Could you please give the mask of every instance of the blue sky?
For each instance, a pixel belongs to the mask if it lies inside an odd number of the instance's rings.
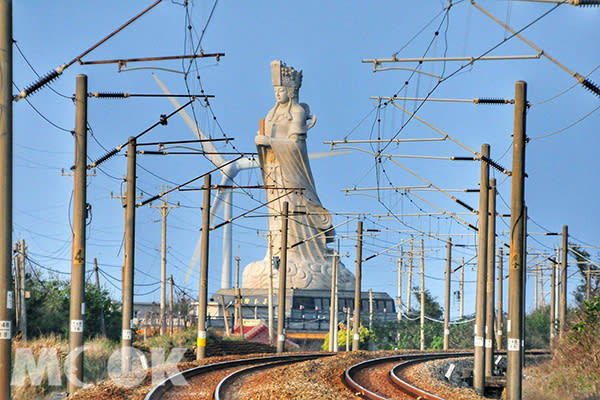
[[[363,58],[415,57],[480,56],[510,35],[464,0],[445,12],[446,1],[400,2],[219,2],[206,26],[214,2],[189,1],[188,8],[167,0],[87,56],[85,60],[189,54],[206,25],[201,47],[206,51],[227,53],[218,63],[208,57],[193,64],[188,79],[190,91],[214,94],[210,110],[197,102],[193,108],[202,129],[214,137],[234,137],[234,146],[219,144],[221,151],[253,152],[258,122],[274,104],[269,63],[277,58],[305,72],[299,100],[308,103],[319,120],[308,136],[309,152],[329,151],[326,140],[392,138],[407,118],[391,106],[378,108],[370,96],[425,96],[436,84],[436,79],[404,71],[372,72],[372,65],[360,63]],[[26,239],[31,259],[45,267],[66,273],[70,270],[70,199],[73,179],[60,173],[73,164],[73,140],[70,134],[47,123],[23,100],[14,109],[14,240]],[[596,210],[600,172],[597,162],[599,112],[555,135],[530,141],[527,147],[526,200],[530,215],[529,232],[558,231],[567,223],[574,243],[598,246],[600,219]],[[479,97],[513,98],[515,80],[527,80],[530,106],[527,118],[527,134],[532,138],[552,133],[576,122],[598,107],[599,98],[579,85],[546,102],[575,84],[574,78],[543,58],[536,60],[475,62],[439,85],[430,97],[471,99]],[[31,1],[14,3],[14,38],[30,63],[40,75],[69,60],[146,6],[146,2]],[[424,185],[388,160],[376,167],[372,156],[355,150],[349,155],[314,161],[312,167],[322,204],[333,212],[370,213],[438,211],[415,196],[381,191],[380,200],[365,196],[346,196],[340,189],[358,187]],[[523,35],[570,68],[586,76],[599,65],[600,9],[562,5],[524,31]],[[511,170],[511,141],[514,107],[429,102],[420,107],[417,115],[478,152],[482,143],[490,143],[492,157]],[[87,261],[97,257],[103,272],[120,279],[123,216],[120,202],[109,197],[120,194],[126,159],[121,155],[106,162],[95,177],[89,177],[88,197],[93,216],[88,228]],[[88,116],[95,138],[89,137],[89,157],[93,159],[122,142],[173,110],[166,99],[88,100]],[[154,71],[172,92],[185,93],[183,74],[157,70],[141,69],[118,73],[116,65],[82,66],[75,64],[51,85],[59,93],[71,97],[79,72],[89,76],[89,91],[160,92],[150,74]],[[182,203],[168,218],[169,272],[193,296],[197,295],[198,270],[184,286],[183,277],[199,235],[201,192],[174,193],[168,200]],[[145,207],[137,210],[136,301],[159,301],[160,227],[158,210]],[[470,230],[450,218],[404,217],[401,221],[366,216],[365,228],[404,232],[384,232],[365,238],[364,255],[372,255],[410,236],[405,225],[435,234],[455,234],[455,243],[476,244]],[[161,184],[181,183],[212,168],[210,162],[198,156],[138,156],[138,184],[147,197],[159,192]],[[480,172],[478,163],[401,158],[401,162],[441,188],[477,188]],[[234,226],[234,253],[239,253],[242,265],[262,258],[266,251],[265,218],[241,218]],[[482,6],[518,30],[554,6],[546,4],[511,1],[482,1]],[[72,101],[45,88],[28,99],[49,120],[68,131],[74,128],[74,107]],[[375,257],[364,265],[364,287],[396,295],[396,252]],[[442,302],[445,250],[442,241],[426,239],[426,285]],[[385,153],[468,157],[466,150],[447,142],[391,144]],[[192,134],[179,117],[173,117],[167,126],[156,128],[145,137],[146,141],[192,139]],[[211,234],[209,285],[211,293],[219,287],[221,270],[221,232]],[[234,216],[258,205],[266,197],[258,189],[234,194]],[[21,88],[35,80],[36,76],[14,48],[14,83]],[[490,55],[532,55],[536,52],[514,37],[496,48]],[[398,134],[398,138],[426,138],[438,135],[414,119]],[[492,170],[499,183],[498,211],[507,213],[510,200],[510,179]],[[417,191],[417,195],[451,212],[465,211],[439,193]],[[532,235],[528,243],[544,254],[552,254],[560,238]],[[463,65],[456,62],[422,64],[422,71],[446,77]],[[465,313],[474,312],[474,268],[466,269]],[[345,266],[354,269],[354,238],[340,238]],[[157,67],[182,70],[181,61],[131,64],[127,67]],[[241,185],[261,183],[258,171],[242,172],[235,181]],[[474,246],[454,249],[454,265],[475,255]],[[103,284],[117,296],[121,283],[102,275]],[[337,230],[340,236],[351,236],[356,228],[355,220]],[[458,198],[477,208],[477,194],[459,193]],[[533,276],[528,277],[528,303],[531,308]],[[398,103],[413,111],[420,102]],[[345,222],[347,215],[334,216],[334,223]],[[600,83],[600,70],[588,78]],[[498,219],[498,230],[506,231],[507,225]],[[460,216],[475,225],[475,216]],[[457,303],[453,303],[452,314],[457,316]],[[580,281],[574,274],[571,287]],[[597,247],[587,249],[597,256]]]

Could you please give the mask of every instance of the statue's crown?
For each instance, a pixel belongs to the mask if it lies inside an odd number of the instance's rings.
[[[283,86],[293,88],[296,95],[302,83],[302,71],[296,71],[293,67],[289,67],[281,61],[276,60],[271,62],[272,82],[273,86]]]

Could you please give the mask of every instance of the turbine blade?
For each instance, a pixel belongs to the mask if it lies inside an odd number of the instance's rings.
[[[225,190],[229,189],[223,189],[218,191],[213,201],[211,208],[211,220],[210,222],[211,226],[214,226],[216,221],[215,222],[216,217],[220,212],[223,205],[223,198]],[[232,180],[235,176],[231,176],[223,175],[220,185],[224,186],[231,185]]]
[[[331,152],[325,152],[309,153],[308,155],[310,160],[317,159],[327,158],[350,154],[350,151],[335,151]]]
[[[259,168],[260,166],[258,160],[259,159],[243,158],[236,162],[238,171],[239,170],[243,170],[248,169]]]
[[[192,131],[198,139],[209,139],[185,110],[180,110],[178,113],[182,118],[186,124]],[[210,142],[202,142],[201,144],[204,151],[215,154],[207,154],[206,156],[217,166],[223,165],[226,161],[223,157],[219,155],[214,145]],[[171,93],[155,74],[153,74],[154,79],[165,94],[170,95]],[[175,109],[180,108],[180,103],[173,97],[167,97]]]
[[[188,284],[187,283],[193,271],[198,263],[201,251],[201,239],[200,237],[195,248],[189,265],[184,279],[184,284]]]

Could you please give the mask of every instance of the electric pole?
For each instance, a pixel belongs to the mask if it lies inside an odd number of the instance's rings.
[[[538,295],[539,277],[538,264],[535,264],[534,267],[535,280],[534,293],[534,310],[537,311],[538,309]]]
[[[236,269],[235,292],[235,299],[234,322],[234,327],[239,326],[240,331],[240,335],[243,340],[244,337],[244,327],[243,320],[242,303],[242,299],[240,287],[240,272],[239,263],[240,259],[239,256],[235,256],[236,265]]]
[[[559,337],[562,338],[567,329],[566,317],[567,311],[567,284],[568,276],[567,272],[568,256],[568,226],[564,225],[562,229],[562,238],[561,281],[560,308],[560,326]]]
[[[488,205],[487,265],[486,288],[486,314],[485,337],[485,377],[493,376],[493,367],[494,349],[493,344],[495,335],[494,334],[495,283],[495,253],[496,231],[496,179],[490,179]]]
[[[523,246],[522,244],[524,258],[523,256],[522,281],[522,297],[523,311],[521,315],[521,347],[522,351],[520,352],[521,356],[521,367],[524,368],[525,360],[525,353],[524,344],[526,329],[525,319],[526,315],[526,307],[527,271],[528,267],[527,262],[527,245],[528,207],[524,205],[523,210]]]
[[[169,274],[169,328],[169,332],[172,337],[173,334],[174,325],[173,320],[173,276]]]
[[[97,260],[95,257],[93,261],[94,263],[94,268],[95,282],[97,290],[100,292],[101,288],[100,286],[99,271]],[[101,333],[103,337],[106,337],[106,326],[105,321],[104,310],[102,306],[100,309],[100,325]]]
[[[69,374],[75,379],[68,379],[68,393],[72,394],[76,392],[78,388],[77,382],[83,382],[83,351],[74,352],[83,346],[85,302],[84,296],[85,286],[86,240],[85,234],[87,209],[86,196],[87,158],[87,75],[79,74],[76,78],[76,91],[75,102],[76,112],[74,136],[75,140],[75,164],[73,185],[73,222],[71,283],[70,300],[70,316],[69,347],[71,354],[76,354],[76,357],[69,357]]]
[[[590,301],[591,297],[591,275],[590,264],[587,265],[586,276],[586,298],[585,296],[586,301]],[[542,297],[543,299],[543,294]]]
[[[499,246],[498,253],[498,272],[497,313],[497,320],[496,318],[497,326],[497,349],[498,351],[502,350],[502,340],[503,318],[503,248]]]
[[[338,314],[339,310],[338,303],[338,275],[337,264],[339,257],[339,239],[338,242],[338,251],[335,253],[337,257],[336,258],[335,281],[335,285],[334,310],[334,316],[333,339],[333,351],[337,353],[339,349],[338,340]]]
[[[337,282],[337,254],[334,249],[332,260],[331,285],[330,310],[329,338],[329,352],[334,351],[334,343],[335,319],[334,315],[338,312],[335,308],[335,298]]]
[[[489,144],[483,144],[481,152],[482,156],[481,167],[479,212],[478,237],[478,257],[476,285],[476,318],[475,322],[473,387],[479,395],[483,395],[485,388],[485,359],[484,342],[486,322],[486,301],[487,255],[489,185],[489,164],[483,159],[489,159],[490,155],[490,148]]]
[[[273,334],[274,332],[273,325],[274,320],[273,315],[273,248],[271,231],[269,231],[267,236],[268,242],[269,269],[268,295],[268,322],[269,344],[273,346]]]
[[[420,294],[420,350],[423,351],[425,350],[425,336],[424,332],[425,310],[425,305],[424,272],[424,241],[425,240],[421,239],[421,271]]]
[[[520,400],[522,396],[522,338],[522,329],[521,325],[524,312],[523,291],[524,284],[523,277],[523,270],[526,265],[524,243],[524,186],[525,164],[526,116],[527,101],[526,82],[517,81],[515,87],[515,112],[513,136],[513,160],[511,198],[511,211],[509,285],[509,300],[507,330],[507,400]]]
[[[459,318],[461,321],[464,317],[464,269],[465,271],[464,257],[461,257],[461,267],[460,288],[460,297],[459,314]]]
[[[414,239],[411,235],[410,243],[409,258],[409,267],[407,281],[407,314],[410,313],[411,309],[412,285],[412,279],[413,263],[414,243]]]
[[[14,294],[12,290],[12,206],[13,186],[12,182],[13,172],[12,168],[13,160],[12,154],[13,142],[13,108],[12,85],[13,80],[12,65],[13,61],[12,54],[13,39],[12,34],[12,0],[0,0],[0,72],[0,124],[0,219],[2,234],[2,239],[0,243],[0,399],[7,400],[11,398],[11,390],[10,386],[11,378],[12,311],[14,299]]]
[[[19,240],[15,245],[18,253],[15,259],[15,281],[19,283],[16,286],[16,294],[17,328],[21,333],[22,340],[27,340],[27,336],[26,291],[25,260],[27,257],[27,246],[24,239]]]
[[[444,335],[443,350],[447,351],[449,347],[449,330],[450,308],[451,279],[451,261],[452,239],[448,237],[447,244],[447,248],[445,282],[445,295],[444,318]]]
[[[282,353],[285,349],[285,317],[286,295],[287,260],[288,222],[289,203],[284,200],[282,210],[281,241],[279,276],[278,306],[277,335],[277,353]]]
[[[203,188],[204,192],[203,207],[201,241],[201,252],[200,275],[199,291],[198,312],[198,324],[197,347],[196,360],[205,359],[206,347],[206,323],[207,303],[208,281],[209,242],[209,236],[211,185],[211,174],[205,175]]]
[[[551,349],[553,348],[556,331],[556,317],[555,319],[556,311],[556,273],[557,263],[552,261],[551,266],[551,284],[550,307],[550,345]]]
[[[125,260],[123,272],[123,294],[122,317],[122,371],[125,373],[131,370],[132,328],[133,308],[135,244],[135,203],[136,181],[136,139],[133,137],[129,137],[127,155],[127,187],[125,205]]]
[[[360,335],[359,331],[360,319],[361,297],[362,262],[362,244],[363,222],[358,220],[357,233],[357,245],[356,262],[355,283],[354,306],[354,315],[353,332],[352,351],[359,351]]]
[[[543,309],[545,307],[545,303],[544,284],[544,270],[542,266],[539,270],[540,276],[540,302],[540,307]]]
[[[401,251],[401,255],[397,262],[398,267],[398,271],[397,294],[397,303],[398,307],[397,316],[397,320],[400,321],[402,320],[402,280],[403,258],[403,254]]]
[[[371,287],[368,292],[369,298],[369,331],[373,330],[372,329],[373,309],[373,295]]]
[[[21,317],[21,290],[20,275],[21,265],[20,267],[21,259],[20,242],[15,242],[14,247],[14,267],[15,271],[14,278],[15,293],[16,297],[14,302],[15,310],[15,316],[16,326],[17,332],[19,332],[22,324]]]
[[[166,272],[167,260],[167,217],[171,209],[180,207],[178,202],[176,205],[168,205],[168,195],[165,195],[161,200],[161,205],[157,207],[150,204],[149,208],[156,208],[160,210],[161,218],[161,284],[160,307],[160,334],[165,335],[167,330],[166,311],[166,282],[167,276]],[[165,189],[161,187],[161,192],[167,191],[168,187]]]
[[[351,308],[347,306],[346,311],[346,352],[350,351],[351,345],[351,340],[350,329],[351,319],[350,314],[351,316]]]

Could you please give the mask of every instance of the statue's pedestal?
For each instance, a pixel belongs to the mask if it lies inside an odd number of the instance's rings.
[[[324,332],[328,331],[330,315],[330,290],[288,289],[286,293],[286,303],[285,314],[287,331],[311,331]],[[242,312],[244,318],[261,319],[268,322],[268,291],[264,289],[255,289],[241,288]],[[395,301],[386,292],[372,292],[372,299],[373,312],[372,317],[374,321],[391,320],[396,319]],[[229,316],[233,315],[233,306],[235,302],[235,289],[220,289],[211,297],[212,303],[223,304],[229,309]],[[339,290],[338,295],[338,321],[343,322],[346,317],[345,311],[347,307],[354,309],[354,291],[347,291]],[[369,318],[369,292],[361,292],[361,322],[367,327]],[[275,322],[277,319],[278,291],[274,289],[273,298],[273,311]],[[219,306],[219,312],[215,319],[222,318],[223,314],[222,306]]]
[[[330,290],[331,284],[332,262],[332,257],[329,256],[322,262],[308,260],[304,259],[300,260],[293,258],[288,259],[287,266],[286,283],[288,288],[314,290]],[[242,276],[242,287],[247,288],[254,288],[267,289],[268,284],[270,264],[268,258],[263,260],[252,262],[245,267]],[[355,282],[354,276],[342,263],[338,261],[338,286],[339,290],[354,290]],[[279,282],[279,269],[273,268],[273,287],[277,289]]]

